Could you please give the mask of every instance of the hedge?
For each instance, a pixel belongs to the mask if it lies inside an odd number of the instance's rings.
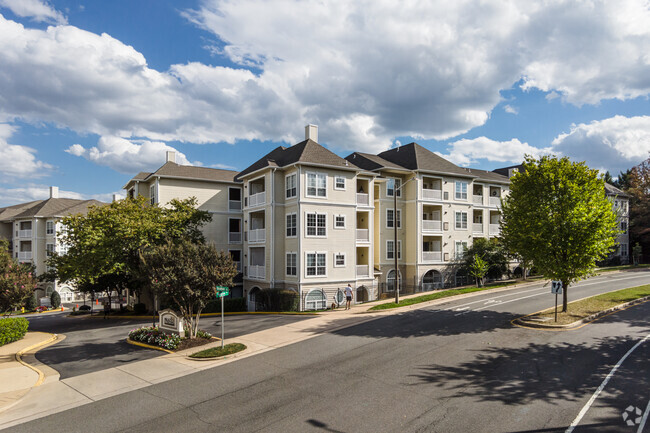
[[[18,317],[19,318],[6,318],[0,319],[0,346],[17,341],[23,338],[28,330],[29,322],[27,319]]]

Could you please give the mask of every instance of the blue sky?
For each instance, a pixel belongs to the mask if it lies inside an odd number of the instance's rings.
[[[143,1],[0,0],[0,206],[46,197],[48,185],[58,185],[65,196],[109,200],[136,172],[154,170],[163,163],[165,150],[175,149],[184,163],[241,170],[274,147],[301,141],[305,123],[318,123],[320,141],[342,157],[356,150],[375,153],[414,140],[460,165],[489,169],[520,163],[523,155],[562,154],[615,174],[648,158],[650,149],[650,5],[642,0],[603,1],[505,2],[443,2],[333,1],[329,2],[238,0],[155,0]]]

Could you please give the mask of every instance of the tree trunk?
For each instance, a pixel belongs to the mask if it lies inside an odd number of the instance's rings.
[[[522,266],[522,270],[523,272],[522,277],[523,275],[523,280],[526,281],[527,279],[527,268],[524,264],[524,266]]]
[[[564,281],[562,281],[563,297],[563,301],[562,312],[567,312],[568,296],[568,283]]]

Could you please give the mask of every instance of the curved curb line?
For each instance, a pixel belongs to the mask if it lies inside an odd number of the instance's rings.
[[[285,315],[308,316],[317,316],[321,313],[307,312],[225,312],[224,316],[247,315]],[[106,318],[111,319],[134,320],[152,320],[153,316],[134,316],[118,315],[110,316],[110,315]],[[65,317],[85,317],[97,319],[105,317],[98,315],[87,315],[76,315],[74,316],[68,315]],[[219,316],[222,314],[220,313],[202,313],[200,318]]]
[[[546,325],[542,323],[532,323],[523,319],[535,315],[548,309],[543,310],[511,320],[511,324],[519,327],[530,329],[550,331],[568,331],[578,329],[599,319],[619,311],[624,310],[635,305],[644,303],[650,300],[650,296],[645,296],[601,311],[569,324],[563,325]]]
[[[49,334],[52,336],[50,338],[44,341],[40,342],[21,350],[15,354],[16,361],[32,370],[38,374],[39,378],[32,388],[39,386],[44,382],[45,376],[43,372],[37,368],[29,364],[22,359],[22,356],[26,353],[46,345],[58,339],[57,334]]]
[[[126,341],[129,344],[137,346],[161,351],[172,354],[177,353],[158,346],[155,346],[139,342],[131,340],[132,339],[127,338]]]

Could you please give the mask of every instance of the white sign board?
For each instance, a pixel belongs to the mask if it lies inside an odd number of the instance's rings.
[[[562,288],[563,290],[562,282],[560,281],[552,281],[551,289],[551,293],[554,294],[562,294]]]
[[[182,339],[185,335],[184,322],[183,318],[174,311],[170,309],[166,309],[159,312],[159,330],[169,332],[179,335]]]

